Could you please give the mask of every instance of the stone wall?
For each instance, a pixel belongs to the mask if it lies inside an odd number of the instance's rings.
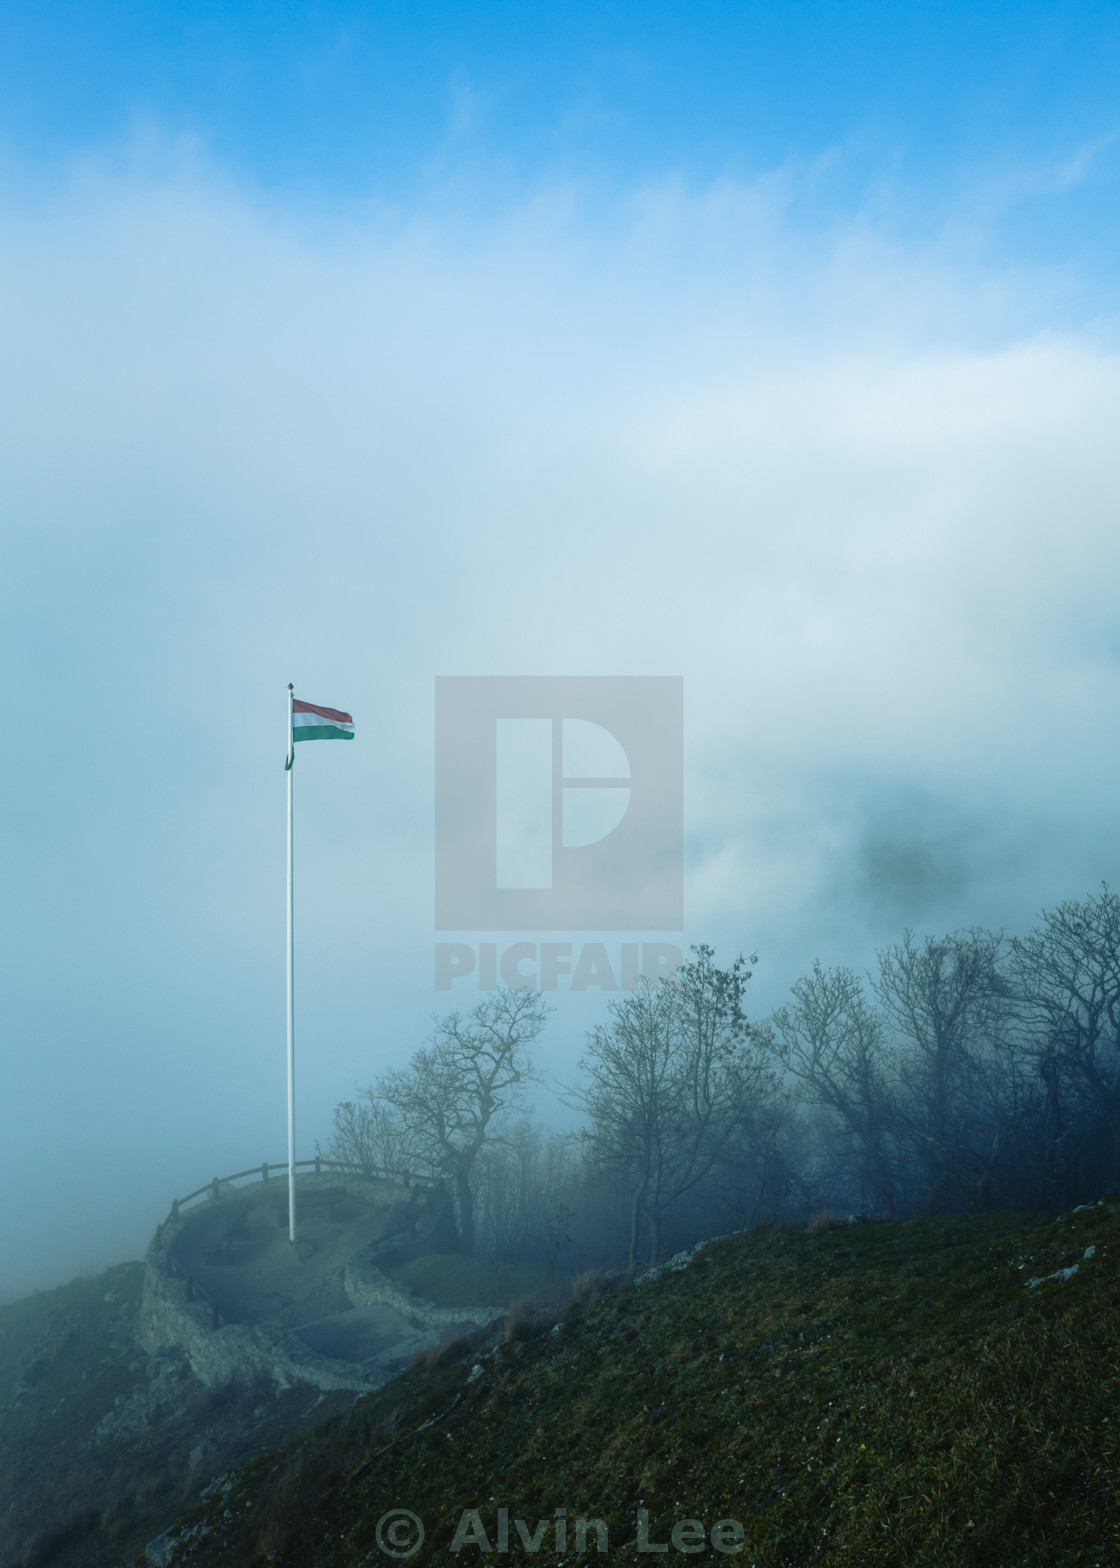
[[[314,1354],[293,1331],[269,1326],[229,1323],[213,1328],[211,1309],[201,1299],[188,1300],[187,1283],[172,1267],[170,1251],[175,1239],[190,1218],[189,1212],[178,1220],[163,1224],[147,1251],[139,1333],[143,1347],[150,1354],[177,1347],[185,1353],[194,1374],[207,1387],[265,1374],[279,1390],[301,1382],[325,1391],[335,1389],[368,1389],[380,1386],[388,1376],[382,1368],[361,1366]]]
[[[370,1360],[358,1363],[315,1353],[293,1329],[268,1324],[227,1322],[214,1328],[212,1309],[203,1298],[188,1299],[188,1284],[175,1262],[176,1242],[192,1224],[215,1212],[204,1204],[162,1224],[148,1248],[139,1329],[142,1346],[151,1356],[170,1351],[184,1354],[194,1375],[207,1387],[264,1376],[279,1390],[301,1383],[325,1391],[340,1389],[368,1390],[380,1386],[415,1354],[435,1344],[451,1329],[481,1327],[505,1315],[505,1308],[444,1308],[426,1301],[382,1273],[372,1259],[391,1253],[442,1250],[448,1206],[442,1194],[404,1190],[386,1193],[385,1218],[375,1242],[360,1249],[345,1265],[342,1282],[346,1298],[357,1308],[384,1305],[396,1310],[416,1331]]]
[[[343,1282],[347,1296],[355,1306],[387,1305],[392,1307],[419,1329],[445,1331],[455,1327],[478,1328],[507,1315],[504,1307],[476,1307],[472,1308],[442,1307],[420,1298],[404,1286],[386,1276],[365,1255],[358,1255],[346,1265]]]

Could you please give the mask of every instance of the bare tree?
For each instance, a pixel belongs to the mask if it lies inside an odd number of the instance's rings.
[[[543,1028],[548,1010],[538,994],[530,990],[504,988],[481,1000],[465,1019],[457,1010],[439,1019],[429,1046],[416,1052],[407,1068],[386,1073],[376,1084],[376,1097],[391,1109],[409,1146],[419,1151],[430,1169],[451,1182],[461,1245],[469,1253],[475,1246],[473,1177],[477,1160],[505,1112],[523,1109],[523,1086],[534,1077],[530,1050]]]
[[[769,1081],[764,1061],[749,1049],[749,1032],[740,1002],[749,974],[741,957],[728,971],[716,968],[711,947],[693,947],[696,959],[656,988],[645,983],[633,996],[610,1004],[610,1023],[591,1032],[581,1065],[589,1081],[574,1092],[575,1101],[587,1112],[591,1124],[586,1136],[599,1162],[615,1168],[627,1185],[630,1199],[629,1268],[636,1267],[641,1229],[645,1228],[650,1262],[660,1257],[662,1224],[666,1211],[712,1172],[751,1110],[751,1101]]]
[[[573,1262],[581,1250],[573,1234],[575,1205],[582,1175],[578,1139],[537,1126],[530,1113],[504,1123],[493,1135],[476,1163],[474,1180],[476,1244],[479,1251],[493,1257],[543,1263],[553,1271]]]
[[[1012,943],[1014,970],[1026,1000],[1033,1029],[1031,1046],[1045,1097],[1043,1119],[1044,1172],[1050,1188],[1115,1184],[1120,1150],[1120,898],[1103,883],[1100,894],[1078,901],[1068,901],[1043,914],[1041,927]]]
[[[580,1064],[591,1082],[575,1092],[575,1099],[589,1115],[591,1125],[586,1136],[598,1160],[615,1168],[628,1186],[631,1198],[628,1266],[633,1269],[637,1261],[639,1227],[647,1209],[662,1140],[662,1131],[674,1090],[675,1030],[667,992],[644,983],[632,997],[609,1004],[610,1023],[591,1032],[587,1052]]]
[[[907,1127],[924,1173],[925,1203],[930,1208],[942,1207],[964,1194],[974,1205],[983,1206],[1013,1113],[1006,1092],[1011,1034],[1016,1015],[1013,989],[1005,969],[1005,938],[977,927],[917,943],[909,930],[901,942],[879,954],[879,973],[872,983],[883,1013],[896,1032],[902,1051],[899,1072],[905,1093]]]
[[[898,1116],[897,1097],[890,1073],[882,1018],[867,1001],[860,978],[849,968],[826,970],[815,960],[812,972],[791,987],[794,1003],[776,1010],[772,1020],[774,1046],[783,1066],[798,1080],[803,1098],[838,1124],[854,1148],[851,1174],[857,1187],[867,1193],[884,1217],[893,1218],[898,1205],[899,1172],[896,1147]]]
[[[803,1184],[799,1164],[805,1163],[805,1131],[792,1113],[792,1096],[771,1083],[766,1094],[756,1097],[722,1154],[715,1172],[699,1193],[706,1200],[708,1213],[717,1208],[727,1214],[736,1229],[747,1229],[758,1223],[775,1223],[793,1208],[800,1208]],[[762,1026],[753,1034],[755,1045],[764,1050],[766,1028]]]
[[[326,1152],[331,1159],[359,1166],[366,1176],[383,1175],[407,1180],[413,1171],[426,1163],[424,1153],[395,1110],[382,1099],[374,1087],[358,1088],[359,1099],[340,1103],[335,1109],[332,1130]]]

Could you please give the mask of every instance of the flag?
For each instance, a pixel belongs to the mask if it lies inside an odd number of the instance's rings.
[[[292,742],[331,739],[352,739],[354,735],[354,724],[351,714],[331,708],[315,705],[292,698]]]

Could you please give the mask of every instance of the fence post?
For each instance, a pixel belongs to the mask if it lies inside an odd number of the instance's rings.
[[[315,1159],[315,1175],[318,1176],[321,1174],[321,1158],[317,1155]]]
[[[261,1176],[262,1182],[267,1182],[269,1178],[269,1167],[268,1162],[263,1162],[261,1169]]]

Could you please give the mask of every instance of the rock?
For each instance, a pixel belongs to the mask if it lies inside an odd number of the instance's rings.
[[[1079,1271],[1079,1267],[1076,1263],[1071,1266],[1057,1270],[1046,1276],[1032,1277],[1025,1282],[1026,1288],[1033,1289],[1051,1280],[1063,1283],[1073,1277]]]
[[[169,1530],[145,1547],[145,1561],[149,1568],[169,1568],[174,1559],[174,1554],[178,1545],[178,1538]]]
[[[145,1562],[149,1568],[170,1568],[180,1557],[180,1553],[197,1539],[209,1533],[209,1526],[203,1525],[191,1529],[175,1532],[174,1527],[149,1544],[145,1548]]]

